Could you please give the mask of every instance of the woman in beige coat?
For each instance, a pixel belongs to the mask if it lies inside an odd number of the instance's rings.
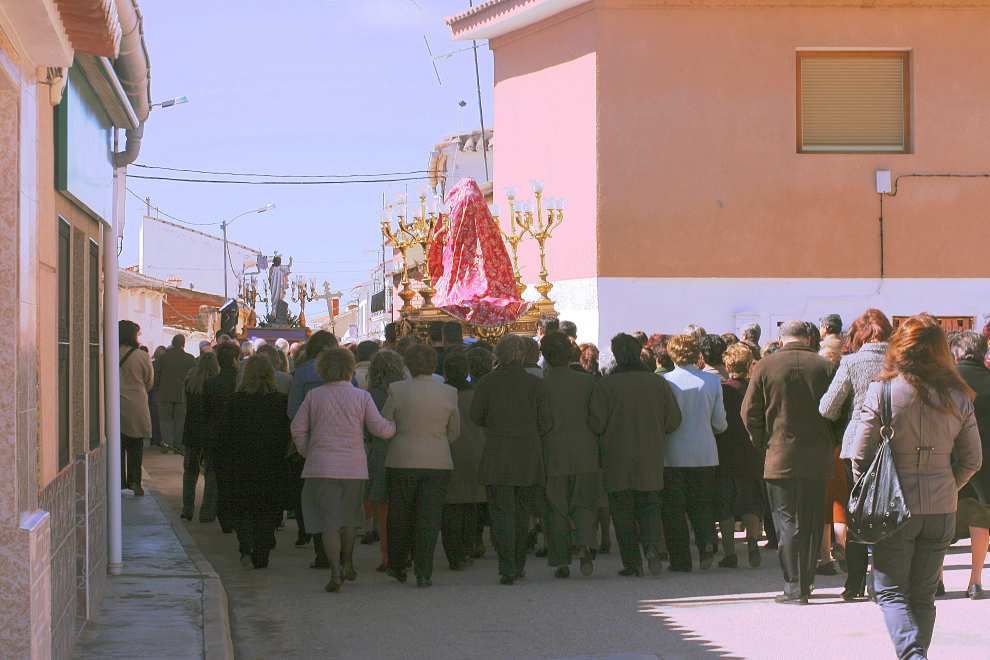
[[[873,546],[875,591],[899,659],[927,658],[936,618],[934,599],[941,566],[954,534],[958,492],[982,465],[982,447],[973,407],[974,392],[956,371],[941,324],[928,314],[922,314],[903,321],[891,339],[883,374],[867,388],[859,423],[850,448],[854,478],[859,478],[870,466],[880,444],[883,382],[890,381],[891,451],[910,516],[905,526]]]
[[[147,395],[154,385],[154,374],[151,359],[147,352],[141,350],[138,341],[141,326],[129,320],[120,320],[119,324],[120,360],[121,469],[122,473],[122,489],[132,489],[136,497],[144,494],[141,484],[143,441],[153,435]]]
[[[396,431],[390,442],[385,464],[388,505],[387,533],[389,540],[387,573],[402,583],[406,580],[405,560],[412,551],[418,588],[431,586],[434,551],[437,543],[447,488],[454,465],[451,456],[450,445],[461,434],[457,390],[433,379],[438,355],[432,347],[420,344],[409,347],[404,360],[413,378],[392,383],[382,414],[385,419],[395,421]]]

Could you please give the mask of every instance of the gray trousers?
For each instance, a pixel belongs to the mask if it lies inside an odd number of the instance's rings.
[[[183,492],[183,515],[192,516],[195,506],[196,489],[201,469],[204,477],[204,493],[199,518],[201,522],[211,522],[216,518],[217,500],[217,485],[215,473],[209,459],[204,464],[204,448],[187,448],[184,455]]]
[[[785,583],[784,594],[793,598],[809,596],[816,566],[820,555],[826,517],[826,479],[789,478],[785,479],[766,479],[766,483],[774,522],[779,540],[778,555]]]
[[[955,529],[955,513],[912,515],[905,526],[873,547],[874,563],[874,580],[878,603],[881,607],[887,628],[900,660],[926,658],[931,641],[936,617],[934,599],[940,572],[946,552],[951,543]]]
[[[176,448],[181,444],[186,412],[185,404],[181,402],[168,402],[158,401],[157,403],[162,440],[165,445]]]
[[[596,547],[595,524],[597,520],[597,504],[599,485],[598,472],[547,477],[546,486],[547,505],[544,520],[547,529],[548,549],[548,562],[550,566],[568,565],[571,561],[570,549],[573,528],[576,546]]]

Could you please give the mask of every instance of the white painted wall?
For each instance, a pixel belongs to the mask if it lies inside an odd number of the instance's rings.
[[[249,261],[256,264],[260,252],[228,241],[230,261],[225,263],[222,239],[155,218],[144,216],[140,230],[139,267],[142,274],[162,280],[175,276],[182,278],[180,286],[217,295],[224,295],[224,265],[226,265],[228,281],[228,297],[235,297],[238,291],[238,278],[243,271],[245,262]]]
[[[737,314],[755,314],[763,330],[761,342],[777,339],[777,323],[796,318],[816,322],[827,313],[839,313],[845,328],[868,308],[875,307],[891,317],[928,312],[934,315],[974,316],[974,327],[980,329],[990,318],[990,279],[855,279],[734,279],[688,278],[679,279],[597,278],[597,303],[591,313],[598,321],[596,344],[604,350],[612,336],[618,332],[679,333],[689,323],[699,324],[711,333],[737,332]],[[586,280],[556,282],[551,297],[559,291],[561,296],[558,306],[562,319],[581,313],[592,300]],[[571,319],[578,323],[579,337],[587,341],[579,321]]]
[[[150,289],[131,289],[119,288],[118,293],[118,312],[119,320],[130,320],[141,326],[140,343],[147,346],[152,354],[157,346],[167,344],[171,339],[172,333],[166,338],[163,326],[162,310],[164,293]]]

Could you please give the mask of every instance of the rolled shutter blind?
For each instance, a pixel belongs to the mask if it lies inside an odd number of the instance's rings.
[[[809,151],[904,151],[906,147],[904,79],[905,56],[815,56],[801,56],[801,91],[802,149]]]

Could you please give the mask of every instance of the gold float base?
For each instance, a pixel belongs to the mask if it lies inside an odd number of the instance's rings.
[[[401,317],[399,331],[400,337],[410,334],[418,335],[429,343],[429,324],[434,321],[456,321],[461,324],[464,337],[482,340],[494,345],[506,334],[512,334],[524,337],[535,337],[537,333],[537,322],[540,317],[548,314],[554,316],[558,315],[551,300],[533,302],[527,312],[511,323],[497,326],[480,326],[467,323],[434,306],[413,307],[409,310],[400,310]]]

